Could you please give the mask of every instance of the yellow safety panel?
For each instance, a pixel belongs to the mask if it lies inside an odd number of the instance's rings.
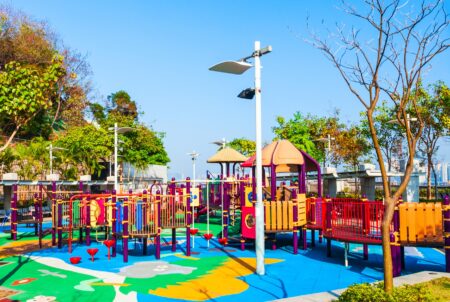
[[[265,229],[268,231],[284,231],[293,230],[294,226],[293,215],[293,210],[294,206],[292,201],[274,201],[270,202],[264,202],[265,214]]]
[[[434,213],[435,204],[431,203],[427,203],[426,206],[425,217],[426,223],[425,228],[426,228],[425,232],[425,236],[428,238],[432,238],[436,236],[436,230],[435,226],[436,224],[435,220]]]
[[[288,229],[291,230],[292,230],[294,226],[293,217],[293,205],[292,201],[288,201],[288,218],[289,216],[288,223]]]
[[[442,203],[404,203],[398,206],[400,222],[399,237],[401,242],[411,244],[433,242],[443,242],[442,223]]]
[[[274,202],[268,202],[270,203],[271,213],[271,228],[272,230],[276,230],[277,229],[276,218],[276,203]]]
[[[282,219],[283,222],[282,229],[288,229],[288,203],[286,202],[282,202],[282,209],[283,207],[282,214],[283,218]]]
[[[190,206],[197,207],[199,206],[200,195],[199,194],[199,188],[190,188],[190,198],[191,196],[190,202]],[[185,207],[186,205],[187,199],[189,194],[187,193],[187,189],[185,188],[183,188],[183,203]]]
[[[297,199],[298,201],[298,219],[297,226],[301,226],[306,225],[307,221],[306,214],[306,201],[305,194],[299,194]]]
[[[408,230],[409,228],[408,237],[408,241],[413,242],[417,241],[416,240],[416,204],[412,203],[409,203],[407,204],[408,208]]]
[[[418,203],[416,207],[416,227],[417,241],[422,242],[420,241],[424,241],[425,233],[425,204],[421,203]]]
[[[265,214],[265,222],[266,230],[271,230],[271,225],[270,212],[271,214],[270,207],[270,203],[268,202],[264,202]]]
[[[282,206],[281,202],[275,202],[276,206],[276,222],[277,220],[276,227],[277,225],[276,229],[278,230],[282,230],[283,228],[283,224],[282,217],[283,219],[282,210]]]
[[[245,206],[247,207],[251,207],[253,204],[252,200],[248,197],[251,197],[252,195],[252,187],[250,186],[246,186],[245,189]]]
[[[306,202],[306,194],[304,193],[299,194],[297,196],[297,200],[300,202]]]

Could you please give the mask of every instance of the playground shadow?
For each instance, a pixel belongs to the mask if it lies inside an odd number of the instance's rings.
[[[17,262],[16,263],[10,271],[0,278],[0,286],[4,285],[6,281],[16,274],[23,266],[30,262],[30,258],[22,256],[18,255],[20,256],[13,256],[17,258]]]

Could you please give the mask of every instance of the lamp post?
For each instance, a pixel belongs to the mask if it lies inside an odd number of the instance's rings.
[[[52,142],[46,149],[50,150],[49,151],[50,165],[50,174],[53,174],[53,150],[67,150],[67,149],[59,147],[53,147]]]
[[[327,142],[327,146],[325,150],[324,167],[323,166],[324,170],[326,167],[326,163],[327,157],[329,154],[331,150],[331,141],[336,139],[333,136],[332,138],[330,134],[327,134],[327,137],[323,138],[316,139],[315,141],[326,142]]]
[[[134,130],[134,128],[128,127],[118,127],[118,123],[115,123],[113,127],[108,128],[108,130],[112,131],[113,129],[114,133],[114,188],[117,193],[119,193],[118,176],[118,172],[117,174],[118,168],[118,134],[121,133],[125,133]]]
[[[200,154],[195,151],[192,152],[187,154],[191,157],[192,161],[193,168],[192,181],[192,186],[194,193],[196,190],[195,191],[196,185],[196,175],[195,164],[196,160]],[[195,208],[193,202],[191,198],[191,210],[195,218]],[[192,246],[193,249],[195,246],[195,235],[193,235]],[[192,219],[192,227],[195,228],[195,219]],[[191,196],[193,195],[191,192]]]
[[[196,173],[195,164],[196,160],[200,154],[195,151],[193,151],[193,152],[186,154],[190,156],[192,160],[193,170],[193,177],[192,175],[193,182],[192,180],[194,189],[195,187]]]
[[[271,45],[261,49],[259,40],[254,42],[254,51],[251,55],[236,61],[226,61],[215,65],[210,68],[211,71],[215,71],[236,74],[241,74],[253,66],[246,60],[254,58],[255,76],[254,81],[255,85],[254,89],[246,89],[238,95],[242,98],[251,99],[255,96],[256,130],[256,202],[255,206],[256,230],[256,238],[255,242],[256,252],[256,273],[259,275],[265,275],[264,258],[264,210],[262,200],[262,156],[261,151],[262,147],[261,120],[261,68],[260,57],[272,51]]]

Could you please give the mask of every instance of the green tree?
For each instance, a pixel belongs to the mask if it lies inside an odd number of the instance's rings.
[[[49,146],[49,142],[40,137],[38,137],[33,139],[29,142],[25,142],[21,143],[15,145],[14,152],[16,160],[15,164],[19,166],[18,175],[21,179],[30,180],[37,180],[44,177],[49,166],[49,154],[47,148]]]
[[[244,155],[249,157],[254,155],[256,151],[256,145],[255,141],[250,140],[243,137],[241,138],[236,138],[232,140],[232,141],[228,143],[228,146],[238,151]]]
[[[65,73],[58,77],[52,94],[48,96],[50,104],[46,110],[39,111],[27,124],[22,126],[17,135],[23,138],[31,139],[36,136],[42,136],[48,139],[54,130],[59,130],[70,125],[80,125],[84,123],[84,110],[86,106],[86,99],[90,89],[90,83],[89,79],[90,69],[85,56],[64,47],[62,43],[55,38],[57,37],[45,23],[32,20],[24,14],[9,7],[0,6],[0,70],[4,70],[6,64],[17,62],[23,66],[32,67],[43,72],[52,65],[55,54],[59,54],[64,58],[61,65]],[[14,126],[7,119],[0,119],[0,128],[10,132]]]
[[[8,172],[12,169],[14,161],[16,160],[16,157],[14,153],[11,148],[8,148],[0,152],[0,174],[3,174]]]
[[[421,88],[421,97],[418,102],[418,103],[423,124],[423,130],[418,145],[418,150],[425,156],[427,164],[427,199],[431,199],[432,192],[431,187],[431,173],[433,172],[436,180],[436,175],[433,162],[433,158],[438,150],[438,140],[446,134],[447,134],[450,129],[449,117],[450,107],[450,90],[444,83],[440,82],[435,84],[431,87],[431,93]]]
[[[132,164],[137,170],[143,170],[152,164],[161,165],[166,165],[170,160],[162,142],[163,134],[157,133],[142,125],[135,125],[135,130],[124,134],[123,142],[123,149],[122,153],[123,157],[123,161]],[[130,175],[130,171],[128,171],[128,178]]]
[[[26,66],[17,62],[11,62],[5,65],[5,70],[0,73],[0,114],[2,115],[3,121],[7,121],[10,127],[2,129],[3,133],[9,137],[0,149],[0,152],[6,149],[20,129],[36,116],[39,112],[47,110],[52,105],[51,100],[56,91],[55,83],[64,75],[63,62],[63,58],[58,55],[54,57],[52,64],[43,70],[33,66]]]
[[[287,121],[284,117],[279,116],[276,120],[278,125],[272,128],[275,135],[275,139],[287,139],[299,149],[306,152],[312,156],[317,159],[323,158],[323,154],[317,149],[313,140],[309,126],[308,118],[303,116],[300,112],[295,112],[293,118]]]
[[[108,112],[111,118],[115,117],[121,119],[126,118],[132,121],[137,121],[139,113],[137,110],[136,102],[132,100],[129,94],[125,90],[121,90],[108,96],[108,100],[110,105]]]
[[[122,90],[108,96],[107,107],[97,103],[91,103],[89,106],[94,121],[103,129],[112,128],[116,122],[121,127],[130,127],[135,129],[120,136],[121,145],[120,160],[128,163],[132,165],[138,170],[144,170],[148,165],[153,164],[165,165],[170,161],[163,143],[164,133],[159,133],[139,122],[139,114],[136,103],[131,98],[127,92]],[[131,165],[127,171],[123,171],[124,175],[129,178],[131,170]]]
[[[75,167],[84,174],[95,174],[99,175],[101,171],[104,167],[99,163],[106,162],[112,153],[113,145],[113,141],[112,134],[103,128],[98,128],[88,124],[88,125],[76,127],[72,127],[55,139],[55,144],[68,150],[59,151],[71,160],[71,164],[64,165],[65,169],[62,173],[65,174],[70,168]]]

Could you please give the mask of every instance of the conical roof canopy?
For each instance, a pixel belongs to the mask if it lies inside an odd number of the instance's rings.
[[[246,161],[247,157],[246,157],[237,151],[229,147],[225,147],[219,151],[214,155],[207,160],[208,163],[240,163]]]
[[[305,161],[303,155],[292,143],[287,140],[278,140],[280,141],[275,141],[268,145],[263,148],[262,153],[262,166],[269,166],[273,163],[276,167],[276,172],[292,172],[297,171],[297,165],[304,165]],[[255,156],[250,157],[252,158],[248,158],[242,166],[248,167],[256,164]]]

